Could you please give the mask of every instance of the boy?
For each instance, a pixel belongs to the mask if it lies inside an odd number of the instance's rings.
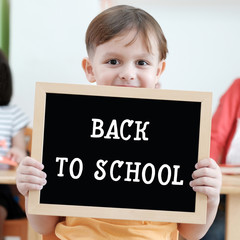
[[[99,85],[106,85],[128,87],[157,88],[160,87],[158,81],[165,67],[165,62],[167,51],[167,45],[166,40],[160,27],[156,21],[148,14],[143,10],[124,5],[113,7],[102,12],[90,23],[86,35],[86,44],[89,57],[83,59],[82,65],[89,83],[95,82]],[[193,172],[193,180],[190,184],[194,190],[206,194],[208,198],[207,217],[207,223],[204,225],[184,224],[132,221],[66,217],[66,221],[59,222],[59,217],[53,216],[46,216],[28,215],[28,219],[37,232],[44,234],[55,232],[60,239],[96,239],[100,240],[105,239],[129,239],[133,240],[146,239],[161,239],[170,240],[173,233],[178,229],[181,234],[188,239],[199,239],[205,234],[215,217],[219,200],[219,195],[221,183],[221,173],[217,164],[211,159],[205,159],[196,164],[196,171]],[[19,191],[25,196],[27,204],[29,190],[40,190],[46,183],[46,175],[43,171],[43,165],[34,159],[29,158],[25,158],[19,166],[17,176],[17,184]]]

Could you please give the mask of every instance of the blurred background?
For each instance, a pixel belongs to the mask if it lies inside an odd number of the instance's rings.
[[[167,59],[166,69],[161,79],[161,85],[163,89],[199,91],[213,92],[213,113],[216,108],[220,97],[235,78],[240,77],[240,0],[114,0],[110,1],[96,0],[81,1],[74,0],[0,0],[0,47],[8,54],[13,75],[14,85],[14,95],[11,103],[17,103],[33,121],[35,82],[77,83],[82,84],[88,84],[81,66],[81,59],[86,56],[84,37],[87,27],[90,22],[99,12],[108,7],[117,4],[128,4],[142,8],[154,16],[161,26],[168,42],[169,53]]]

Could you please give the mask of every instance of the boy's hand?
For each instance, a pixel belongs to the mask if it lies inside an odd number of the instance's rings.
[[[46,173],[42,171],[44,167],[41,163],[34,159],[29,157],[25,157],[20,163],[17,169],[16,181],[17,187],[19,191],[23,196],[27,196],[29,191],[32,190],[41,190],[46,183]]]
[[[204,159],[198,162],[195,166],[196,170],[194,171],[192,175],[193,179],[190,183],[190,185],[193,189],[194,191],[202,193],[208,196],[208,203],[214,203],[214,202],[218,204],[220,196],[220,192],[222,181],[222,176],[220,168],[216,162],[212,159],[208,158],[209,159]]]

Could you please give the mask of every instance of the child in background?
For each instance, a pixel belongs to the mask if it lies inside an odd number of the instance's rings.
[[[239,148],[240,144],[239,140],[240,136],[240,79],[236,79],[222,96],[218,107],[212,119],[211,145],[211,157],[216,160],[219,164],[240,165],[240,152]]]
[[[7,60],[4,55],[0,49],[0,144],[0,157],[5,157],[12,161],[14,161],[18,163],[26,156],[25,147],[24,128],[28,125],[28,120],[26,116],[17,106],[13,105],[8,105],[11,99],[12,93],[12,80],[10,68]],[[21,218],[25,217],[25,214],[17,203],[14,199],[13,195],[9,186],[7,185],[0,185],[0,240],[3,240],[3,225],[5,220],[8,219]],[[1,163],[0,164],[0,170],[9,168],[11,166]]]
[[[159,88],[159,79],[165,68],[165,61],[167,53],[167,43],[163,33],[159,25],[154,18],[144,11],[140,9],[124,5],[120,5],[108,9],[99,14],[89,25],[86,35],[86,42],[88,57],[83,59],[82,64],[84,71],[89,82],[99,85],[119,86],[124,87],[155,88]],[[157,240],[168,240],[172,239],[173,233],[179,230],[180,234],[188,239],[200,239],[205,234],[212,223],[215,217],[219,201],[219,195],[221,183],[221,172],[215,161],[211,159],[204,159],[196,164],[196,171],[193,172],[193,180],[190,184],[193,190],[207,195],[208,199],[207,210],[207,223],[202,225],[192,224],[132,221],[126,220],[100,219],[73,217],[67,217],[63,222],[59,217],[55,216],[31,215],[27,213],[28,219],[35,230],[42,234],[48,234],[54,232],[59,239],[87,239],[91,240],[96,239],[101,240],[110,239],[114,240],[125,239],[137,240],[142,239]],[[19,190],[24,196],[27,204],[29,190],[41,190],[46,183],[46,175],[43,170],[44,166],[36,160],[28,157],[20,163],[17,174],[17,186]],[[78,193],[81,194],[81,188]]]

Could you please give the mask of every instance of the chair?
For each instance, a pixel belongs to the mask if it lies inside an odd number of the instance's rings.
[[[53,233],[54,234],[46,235],[42,235],[42,240],[59,240],[59,238],[57,238],[57,236]]]
[[[26,129],[25,127],[25,132],[26,146],[26,150],[28,155],[30,156],[31,154],[32,138],[32,128],[27,127]]]
[[[4,224],[4,236],[16,236],[20,237],[21,240],[27,240],[28,232],[28,222],[26,218],[22,219],[20,219],[6,220]],[[32,134],[32,129],[30,128],[26,128],[24,133],[26,138],[26,150],[29,156],[31,154]],[[17,194],[17,195],[19,198],[19,204],[24,211],[25,209],[25,205],[24,198],[21,194]]]
[[[18,219],[10,220],[6,220],[4,224],[4,236],[16,236],[20,237],[21,240],[27,240],[27,237],[28,223],[26,218],[22,219]]]

